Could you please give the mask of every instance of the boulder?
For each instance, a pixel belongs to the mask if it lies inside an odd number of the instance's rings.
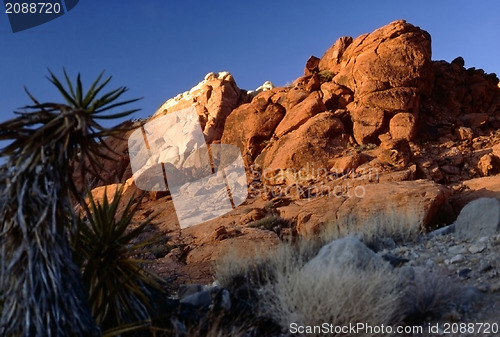
[[[304,71],[304,75],[308,76],[318,72],[320,59],[314,56],[310,56],[306,63]]]
[[[341,67],[341,62],[343,61],[345,62],[344,54],[346,50],[353,41],[353,37],[341,37],[327,50],[321,58],[318,65],[320,71],[324,70],[328,70],[335,74],[339,72]]]
[[[232,144],[238,146],[243,154],[244,161],[247,166],[257,157],[265,146],[266,141],[270,139],[278,124],[283,118],[285,114],[285,110],[280,104],[271,103],[266,106],[260,106],[252,103],[242,105],[233,111],[228,117],[226,121],[226,126],[221,141],[224,144]]]
[[[317,92],[312,92],[308,97],[298,104],[286,112],[285,116],[279,124],[276,129],[274,135],[278,138],[289,132],[297,129],[301,125],[305,123],[308,119],[312,117],[318,113],[327,110],[323,103],[320,94]]]
[[[292,88],[285,93],[285,95],[280,95],[280,98],[274,102],[281,105],[288,111],[290,110],[298,104],[305,100],[310,94],[310,93],[302,89],[298,88],[294,87],[296,88]]]
[[[343,150],[346,144],[346,142],[342,136],[344,129],[343,123],[331,112],[322,112],[309,119],[295,130],[291,131],[292,127],[290,125],[290,132],[283,135],[285,129],[281,128],[281,136],[278,140],[273,142],[256,158],[256,162],[264,169],[268,171],[278,169],[292,169],[296,170],[309,169],[329,168],[329,159],[335,154]],[[278,127],[276,133],[280,127],[285,121],[284,119]]]
[[[306,91],[311,92],[316,91],[320,89],[321,83],[319,75],[315,73],[316,74],[313,74],[307,83],[304,88]]]
[[[484,177],[467,180],[462,183],[463,188],[460,192],[455,194],[450,198],[450,202],[456,215],[459,214],[463,207],[473,200],[481,198],[493,198],[500,197],[500,176],[496,176]]]
[[[416,135],[416,121],[415,114],[402,112],[403,113],[398,113],[393,117],[391,119],[389,123],[389,129],[392,139],[403,139],[409,141],[414,140]]]
[[[413,113],[414,119],[418,117],[420,94],[429,95],[432,89],[433,77],[433,70],[431,60],[431,52],[430,35],[419,28],[407,23],[403,20],[398,20],[369,34],[363,35],[353,40],[349,38],[339,39],[323,56],[319,64],[319,71],[328,70],[337,75],[332,79],[334,83],[349,88],[354,94],[354,102],[349,109],[352,113],[354,125],[354,137],[358,143],[370,143],[381,133],[386,132],[389,126],[385,119],[399,112]]]
[[[489,237],[497,234],[500,230],[500,201],[495,198],[481,198],[472,201],[463,208],[454,224],[456,236],[461,240],[475,240],[484,237]]]
[[[389,214],[400,214],[405,217],[410,217],[411,221],[408,221],[408,226],[415,226],[415,230],[432,227],[438,219],[440,209],[445,203],[451,193],[448,188],[427,180],[417,180],[413,181],[388,182],[355,186],[351,185],[345,192],[339,195],[332,195],[315,199],[302,206],[297,216],[297,232],[301,235],[307,236],[314,235],[322,230],[328,230],[328,226],[335,226],[335,222],[342,219],[347,220],[352,220],[351,226],[353,231],[359,230],[361,226],[375,217],[383,217]]]
[[[417,88],[407,87],[397,87],[371,92],[364,94],[355,93],[358,100],[364,107],[376,107],[388,112],[403,111],[411,112],[414,116],[418,114],[418,92]]]
[[[386,126],[386,114],[384,110],[379,108],[369,108],[358,105],[355,101],[346,106],[351,113],[353,124],[353,135],[356,141],[361,144],[378,143],[378,136],[383,133]]]
[[[433,72],[431,60],[431,39],[429,34],[418,27],[412,25],[403,20],[398,20],[378,29],[371,33],[363,35],[352,41],[342,53],[338,52],[341,56],[336,62],[339,66],[328,67],[327,64],[332,62],[320,62],[320,70],[329,70],[336,74],[334,81],[362,94],[391,88],[404,87],[416,88],[417,91],[429,94],[432,88]],[[326,58],[335,53],[328,50],[322,58]],[[339,46],[344,45],[338,40]],[[342,41],[349,41],[348,37]]]
[[[407,166],[410,161],[411,154],[411,150],[407,140],[405,139],[389,139],[383,141],[380,146],[379,153],[377,157],[381,163],[388,164],[395,167],[403,167]]]
[[[344,109],[347,105],[353,101],[353,92],[347,88],[333,82],[326,82],[322,84],[320,88],[323,95],[323,101],[325,105],[328,110]]]
[[[319,250],[318,254],[306,263],[303,268],[304,272],[310,273],[314,275],[320,273],[325,270],[337,270],[340,272],[345,268],[352,268],[364,270],[369,269],[376,269],[389,268],[389,264],[380,256],[370,249],[357,238],[353,236],[348,236],[343,238],[337,239],[325,245]]]
[[[365,162],[366,162],[366,158],[359,153],[355,153],[355,154],[343,156],[339,158],[332,160],[333,164],[330,170],[331,171],[338,175],[347,174],[353,171],[360,165]]]

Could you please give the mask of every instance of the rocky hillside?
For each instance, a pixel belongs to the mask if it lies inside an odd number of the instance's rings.
[[[500,141],[500,89],[498,76],[473,67],[465,68],[465,62],[460,56],[451,62],[432,60],[430,33],[401,20],[356,38],[341,37],[319,58],[312,55],[305,63],[304,75],[285,87],[274,87],[268,82],[254,92],[240,89],[230,73],[209,73],[196,87],[165,102],[151,119],[195,105],[207,144],[235,144],[241,151],[246,168],[250,195],[244,203],[223,217],[180,230],[169,192],[149,192],[140,210],[141,218],[157,212],[153,233],[163,233],[169,242],[152,253],[159,263],[157,271],[176,283],[207,283],[212,281],[212,263],[234,246],[249,250],[266,250],[285,239],[315,235],[340,219],[351,218],[360,226],[377,213],[410,213],[419,229],[428,230],[452,223],[467,202],[482,196],[497,196],[500,188]],[[108,145],[115,150],[114,160],[105,163],[104,176],[114,183],[125,183],[128,196],[136,189],[128,156],[127,134],[121,139],[108,139]],[[92,182],[94,195],[103,195],[103,181]]]

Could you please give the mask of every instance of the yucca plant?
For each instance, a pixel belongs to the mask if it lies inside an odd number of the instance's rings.
[[[11,141],[0,153],[6,161],[0,168],[0,301],[3,305],[0,318],[0,336],[91,336],[100,335],[100,331],[91,315],[83,285],[80,271],[73,261],[68,234],[75,231],[76,223],[72,199],[83,201],[83,195],[74,184],[72,177],[75,166],[84,174],[99,174],[100,161],[105,157],[105,145],[103,138],[125,131],[119,128],[105,128],[96,120],[124,117],[135,111],[131,110],[109,114],[113,109],[137,101],[135,99],[117,102],[118,98],[128,90],[124,87],[101,93],[112,77],[102,80],[102,73],[85,93],[79,74],[74,85],[64,70],[65,86],[52,72],[48,78],[64,98],[65,103],[41,103],[27,91],[32,101],[16,118],[0,124],[0,140]]]
[[[145,248],[159,241],[158,237],[150,236],[149,238],[141,237],[145,229],[151,222],[151,217],[137,224],[133,224],[132,220],[141,202],[136,203],[134,194],[127,202],[123,210],[119,210],[123,192],[123,186],[115,191],[112,201],[108,202],[107,189],[105,188],[102,201],[97,200],[89,193],[89,213],[78,219],[77,230],[72,237],[76,260],[82,269],[83,275],[83,281],[89,295],[89,301],[93,316],[99,325],[111,335],[111,331],[143,331],[151,325],[151,314],[154,309],[151,291],[162,292],[160,278],[144,269],[143,264],[148,262],[140,258],[144,253]]]

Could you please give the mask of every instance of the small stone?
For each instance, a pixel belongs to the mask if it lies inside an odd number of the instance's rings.
[[[228,234],[227,230],[225,226],[219,226],[213,232],[211,237],[212,241],[221,240],[227,238],[227,234]]]
[[[477,287],[481,292],[485,293],[490,291],[490,285],[487,283],[482,283],[477,286]]]
[[[467,127],[460,127],[455,130],[455,132],[457,137],[461,140],[470,140],[474,137],[474,133],[472,129]]]
[[[382,258],[387,261],[394,267],[399,267],[404,264],[408,262],[409,262],[409,260],[396,255],[389,253],[385,253],[387,254],[382,255]]]
[[[470,278],[470,274],[472,271],[472,269],[468,268],[463,268],[465,269],[461,269],[458,273],[458,276],[461,278],[466,279]]]
[[[496,292],[500,290],[500,281],[499,281],[495,283],[490,285],[489,291],[490,290],[492,292]]]
[[[480,263],[479,270],[480,273],[484,273],[492,269],[492,266],[490,262],[488,261],[483,261]]]
[[[178,298],[181,299],[199,292],[203,291],[203,286],[198,284],[182,284],[181,286],[180,284],[177,294]]]
[[[208,308],[212,301],[211,294],[209,290],[204,290],[185,297],[180,300],[180,303],[185,304],[189,304],[196,307],[201,307]]]
[[[442,167],[441,165],[441,170],[447,174],[456,175],[460,174],[460,169],[457,167],[449,165],[443,165]]]
[[[449,260],[451,264],[453,264],[461,262],[465,260],[464,256],[462,254],[458,254],[456,255]]]
[[[452,246],[448,249],[448,253],[451,255],[463,254],[467,252],[467,250],[465,246],[463,245],[454,245],[456,246]]]
[[[486,248],[486,244],[482,243],[478,244],[471,245],[468,249],[468,251],[473,254],[479,253],[484,251]]]

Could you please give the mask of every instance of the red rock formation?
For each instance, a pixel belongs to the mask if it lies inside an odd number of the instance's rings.
[[[328,70],[335,74],[333,82],[347,88],[354,93],[354,102],[350,103],[348,108],[351,113],[354,124],[354,137],[358,143],[378,143],[377,138],[379,134],[389,131],[388,126],[391,119],[398,113],[411,113],[416,121],[418,117],[420,95],[429,95],[432,89],[433,79],[433,69],[431,61],[431,42],[430,35],[419,28],[400,20],[392,23],[377,30],[372,33],[363,35],[355,39],[345,37],[340,39],[329,49],[324,54],[319,64],[319,70]],[[410,123],[406,128],[410,129],[414,127]],[[406,135],[412,135],[412,131],[408,130]]]
[[[152,118],[195,105],[207,143],[235,144],[241,150],[248,172],[251,196],[244,204],[222,217],[200,225],[180,230],[171,198],[166,194],[149,194],[141,208],[142,215],[158,211],[158,231],[168,234],[176,248],[163,259],[166,273],[186,273],[179,280],[208,281],[211,262],[234,244],[252,247],[255,240],[264,249],[271,249],[281,238],[293,236],[297,231],[302,235],[314,235],[319,227],[330,224],[335,219],[352,216],[364,222],[376,212],[405,211],[410,207],[415,216],[417,226],[450,223],[467,201],[478,196],[491,196],[498,193],[498,179],[494,175],[500,173],[500,85],[497,76],[474,68],[464,69],[464,59],[458,58],[451,62],[431,61],[431,39],[428,33],[415,26],[400,20],[357,38],[341,37],[320,58],[312,57],[307,60],[303,75],[287,87],[274,87],[268,82],[255,92],[248,92],[238,88],[232,76],[227,73],[209,74],[193,89],[165,102]],[[105,141],[116,152],[109,161],[103,162],[103,174],[113,182],[127,182],[127,194],[136,189],[132,182],[126,140],[109,140]],[[252,224],[268,217],[283,218],[279,224],[270,221],[270,228],[253,228]],[[347,193],[356,188],[365,192],[361,198],[351,198]],[[105,182],[93,182],[92,186],[101,185]],[[102,196],[101,188],[93,192]]]
[[[232,75],[226,72],[222,72],[218,74],[210,73],[205,76],[205,79],[189,91],[165,102],[158,110],[153,117],[162,115],[168,113],[181,110],[194,105],[198,113],[205,138],[208,144],[221,139],[225,121],[227,117],[243,100],[246,92],[239,89],[236,84]]]

